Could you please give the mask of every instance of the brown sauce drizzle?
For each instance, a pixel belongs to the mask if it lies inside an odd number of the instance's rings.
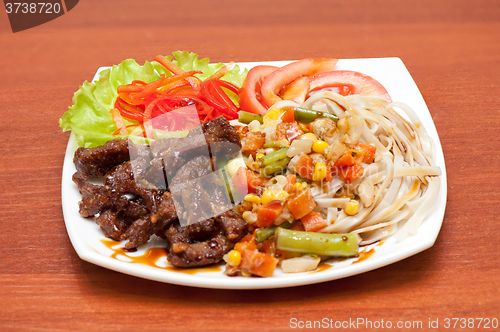
[[[131,251],[127,251],[124,247],[112,248],[120,244],[120,242],[112,240],[104,239],[99,240],[108,248],[114,252],[109,256],[118,260],[117,256],[122,255],[128,258],[130,263],[137,263],[157,268],[163,268],[156,265],[156,263],[160,258],[167,257],[167,252],[165,248],[161,247],[155,247],[147,249],[143,255],[137,256],[130,256],[126,254]],[[162,269],[174,272],[190,274],[194,274],[202,272],[218,272],[223,270],[221,264],[198,268],[179,268],[171,266],[168,266]]]
[[[374,247],[367,251],[365,247],[361,252],[360,251],[357,257],[359,258],[351,264],[353,264],[361,262],[367,259],[375,253],[375,247]],[[383,243],[384,245],[385,240],[381,240],[375,245],[377,246],[381,246]]]
[[[369,249],[371,250],[366,251],[366,248],[359,252],[357,258],[358,259],[351,264],[355,264],[363,261],[367,259],[376,252],[374,248]]]
[[[311,273],[315,273],[323,271],[332,268],[330,267],[334,267],[332,265],[321,262],[318,266],[316,270],[309,272]]]

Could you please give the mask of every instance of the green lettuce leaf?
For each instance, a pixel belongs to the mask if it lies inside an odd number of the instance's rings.
[[[86,147],[93,147],[101,145],[110,139],[125,137],[112,135],[117,129],[109,111],[113,106],[117,96],[117,89],[119,85],[129,84],[134,80],[140,80],[148,83],[160,78],[160,74],[171,75],[164,67],[155,61],[151,62],[146,61],[142,67],[134,59],[128,59],[101,72],[98,80],[94,83],[85,81],[75,93],[72,100],[73,104],[63,115],[59,120],[59,125],[63,131],[73,131],[79,146]],[[225,65],[221,63],[211,65],[208,58],[199,59],[197,54],[184,51],[176,51],[168,58],[185,71],[197,70],[204,73],[197,76],[204,80]],[[246,69],[240,74],[240,68],[236,65],[222,79],[241,87],[247,74]],[[232,95],[233,102],[237,103],[237,96]]]

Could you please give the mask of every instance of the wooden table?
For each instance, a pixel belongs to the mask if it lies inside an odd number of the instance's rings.
[[[453,318],[472,318],[476,330],[481,318],[490,319],[490,331],[500,317],[499,211],[500,159],[500,2],[491,0],[326,1],[322,0],[286,1],[282,0],[228,1],[109,1],[82,0],[73,10],[51,22],[22,32],[12,33],[5,13],[0,15],[0,110],[2,119],[0,157],[0,325],[0,331],[36,330],[45,331],[206,330],[277,331],[294,329],[310,321],[328,320],[346,322],[364,319],[383,329],[382,322],[422,322],[423,331],[436,319],[443,330],[447,317],[453,327]],[[69,135],[58,128],[58,120],[71,104],[72,94],[84,80],[90,80],[99,66],[114,64],[131,57],[142,63],[159,54],[168,54],[177,50],[189,50],[215,61],[256,61],[297,59],[309,57],[362,58],[400,56],[417,83],[435,122],[445,154],[448,178],[448,201],[443,225],[435,246],[422,253],[375,271],[335,281],[286,289],[247,291],[214,290],[171,285],[137,278],[102,268],[79,259],[68,238],[61,209],[61,177],[64,154]]]

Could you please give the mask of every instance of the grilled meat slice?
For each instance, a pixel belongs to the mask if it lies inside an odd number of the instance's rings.
[[[227,239],[222,229],[220,229],[216,232],[207,240],[198,242],[190,242],[190,237],[185,227],[181,227],[178,223],[169,228],[166,233],[168,244],[168,259],[171,264],[178,267],[195,267],[208,265],[216,263],[220,261],[225,253],[226,253],[235,245]]]
[[[87,177],[91,178],[95,178],[103,176],[109,172],[114,167],[130,159],[129,152],[129,140],[119,139],[107,141],[104,145],[93,148],[83,148],[81,147],[76,150],[73,161],[77,170]]]

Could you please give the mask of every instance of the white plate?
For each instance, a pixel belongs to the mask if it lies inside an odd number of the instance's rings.
[[[200,269],[198,273],[189,274],[166,269],[166,258],[160,259],[157,263],[157,267],[139,263],[130,263],[131,259],[120,255],[116,256],[115,252],[101,242],[105,237],[93,218],[85,219],[78,214],[78,203],[82,198],[71,178],[75,170],[72,160],[77,144],[73,134],[69,140],[65,157],[62,181],[62,204],[66,226],[72,243],[77,253],[84,260],[117,271],[142,278],[175,284],[199,287],[225,289],[257,289],[286,287],[318,283],[346,277],[376,269],[412,256],[432,246],[436,240],[442,224],[445,209],[447,193],[445,164],[441,144],[429,111],[415,83],[400,58],[377,58],[375,59],[347,59],[339,61],[336,69],[346,69],[358,71],[373,77],[385,86],[394,101],[404,102],[414,109],[426,129],[435,142],[437,165],[441,167],[441,188],[431,213],[421,225],[417,234],[397,243],[392,236],[381,244],[365,249],[375,253],[363,260],[356,258],[333,262],[330,268],[315,272],[292,274],[284,274],[278,268],[273,278],[258,278],[228,277],[224,275],[222,266],[218,271]],[[147,249],[154,247],[163,247],[164,243],[159,238],[155,238],[135,253],[127,253],[130,257],[144,255]],[[261,64],[281,66],[289,62],[279,61],[277,62],[240,63],[240,67],[249,68]],[[98,77],[100,68],[94,79]]]

